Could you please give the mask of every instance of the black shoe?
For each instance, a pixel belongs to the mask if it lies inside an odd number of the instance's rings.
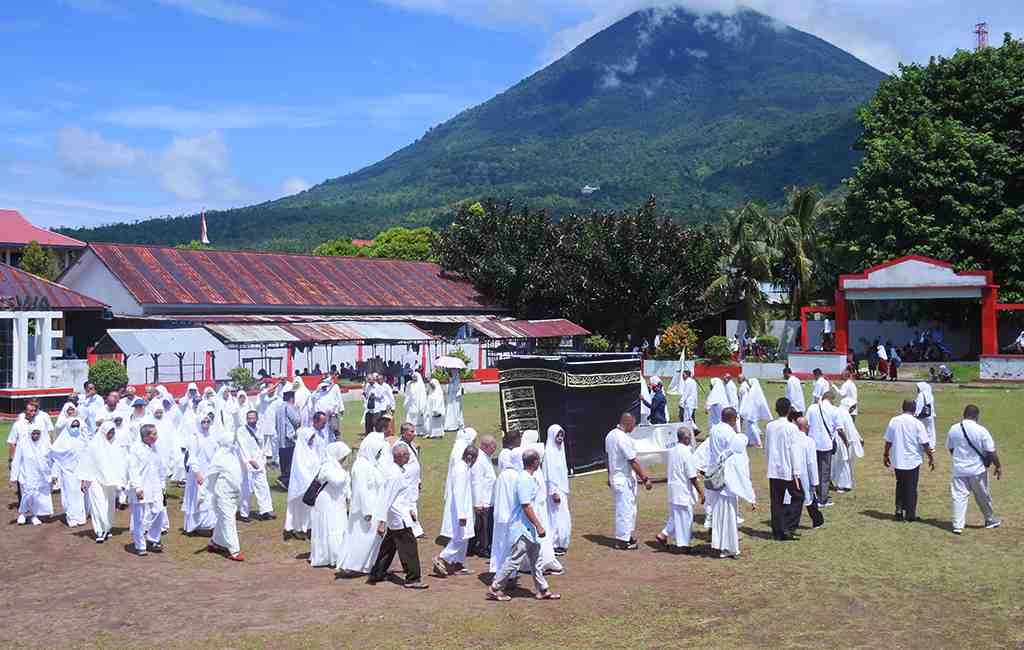
[[[244,523],[248,524],[252,521],[251,517],[245,516],[246,517],[238,516],[238,520]]]
[[[106,535],[101,535],[95,538],[95,543],[100,544],[104,543],[106,539]]]
[[[616,543],[615,548],[618,550],[634,550],[638,549],[638,545],[635,541],[625,542],[620,541]]]
[[[163,553],[163,545],[158,542],[151,542],[147,541],[147,550],[151,552],[158,553]]]
[[[283,541],[287,541],[292,538],[294,537],[294,533],[292,531],[284,530],[282,534],[283,540]]]
[[[904,521],[904,515],[902,511],[897,510],[895,513],[894,517],[896,521]]]
[[[301,531],[296,531],[292,533],[292,534],[295,539],[303,541],[306,540],[307,536],[305,532]]]

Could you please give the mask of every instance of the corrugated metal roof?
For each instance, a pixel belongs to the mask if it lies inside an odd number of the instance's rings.
[[[262,315],[258,314],[228,314],[224,315],[214,314],[205,315],[187,314],[152,314],[143,316],[127,315],[123,317],[138,320],[165,322],[186,321],[198,323],[295,323],[336,321],[339,316],[326,314],[311,314],[307,315],[285,314]],[[436,314],[390,314],[384,315],[359,314],[346,317],[346,321],[395,321],[456,324],[484,322],[498,317],[492,314],[479,315],[475,314],[458,315]]]
[[[0,263],[0,296],[14,299],[15,304],[24,303],[26,307],[35,310],[48,308],[38,302],[44,299],[49,308],[60,311],[83,310],[104,310],[107,305],[66,287],[8,265]]]
[[[589,331],[565,319],[550,319],[546,320],[491,320],[473,323],[473,328],[485,338],[498,339],[520,339],[571,336],[581,336],[590,335]]]
[[[34,240],[44,247],[74,249],[79,249],[87,247],[85,243],[62,234],[32,225],[18,210],[0,210],[0,244],[5,245],[25,246]]]
[[[180,329],[111,329],[106,332],[125,355],[227,351],[227,347],[203,328],[184,328]]]
[[[293,313],[319,308],[336,314],[352,311],[413,313],[419,311],[475,311],[496,309],[483,301],[471,284],[442,276],[440,267],[433,263],[368,258],[322,257],[243,251],[195,250],[151,246],[93,243],[89,247],[140,304],[163,310],[226,311],[230,310]]]
[[[366,342],[388,341],[395,342],[428,341],[434,339],[431,335],[408,323],[402,322],[385,322],[334,321],[313,323],[287,323],[278,325],[207,323],[206,328],[227,342],[235,344],[259,344],[263,345],[278,344]]]

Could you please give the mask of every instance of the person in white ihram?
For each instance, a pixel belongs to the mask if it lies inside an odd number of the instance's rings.
[[[989,431],[978,422],[980,411],[976,405],[967,405],[964,410],[962,420],[951,427],[947,435],[946,446],[952,457],[951,493],[953,506],[952,529],[954,534],[962,534],[965,525],[968,497],[972,493],[984,517],[985,528],[998,528],[1002,522],[994,514],[988,480],[988,464],[994,465],[996,479],[1000,480],[1002,476],[1002,466],[996,451],[995,443]]]
[[[141,441],[136,442],[131,446],[128,459],[128,497],[131,508],[131,530],[135,554],[143,557],[150,552],[162,552],[161,536],[164,507],[164,486],[167,474],[160,454],[156,447],[157,433],[155,424],[145,424],[140,429]]]
[[[77,467],[78,477],[81,482],[81,489],[86,495],[96,543],[102,543],[111,537],[118,494],[127,484],[127,464],[125,456],[113,444],[115,429],[113,422],[106,422],[100,425],[98,432],[89,443]]]
[[[614,499],[614,522],[616,545],[617,550],[634,550],[639,547],[633,534],[636,526],[637,508],[637,488],[638,482],[648,490],[652,490],[652,483],[638,461],[632,438],[629,434],[635,429],[636,419],[629,413],[624,413],[620,418],[619,425],[606,435],[605,446],[609,486],[612,491]]]
[[[685,424],[677,429],[677,443],[669,448],[667,464],[667,485],[668,515],[663,529],[655,538],[664,546],[672,544],[678,552],[686,553],[690,551],[694,506],[704,502],[704,492],[699,480],[696,466],[691,449],[692,428]]]

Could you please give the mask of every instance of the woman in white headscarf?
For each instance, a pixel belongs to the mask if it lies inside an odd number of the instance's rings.
[[[760,420],[770,421],[773,417],[759,381],[755,377],[747,380],[749,387],[740,405],[739,415],[745,424],[744,429],[748,438],[749,446],[762,447],[761,432],[759,425]]]
[[[650,410],[650,405],[652,396],[650,388],[647,382],[641,372],[640,383],[640,422],[637,424],[644,425],[649,424]]]
[[[21,525],[27,523],[27,516],[31,514],[31,524],[41,525],[40,516],[48,516],[53,514],[53,506],[51,493],[52,485],[55,479],[51,479],[52,473],[52,466],[49,454],[51,444],[48,436],[42,423],[26,427],[19,437],[10,469],[10,480],[19,484],[21,492],[21,499],[19,503],[17,523]]]
[[[449,369],[449,382],[446,390],[447,394],[444,422],[444,431],[457,431],[461,429],[465,426],[462,407],[464,393],[464,389],[461,385],[461,371],[457,369]]]
[[[61,500],[67,526],[74,527],[86,524],[86,506],[77,470],[81,458],[86,448],[84,419],[71,416],[62,420],[58,419],[58,435],[50,450],[49,454],[53,465],[52,470],[59,479]]]
[[[427,429],[427,438],[441,438],[444,434],[445,398],[444,393],[439,381],[435,378],[431,378],[429,384],[430,388],[427,397],[427,411],[426,415]]]
[[[493,503],[494,521],[491,547],[490,570],[496,574],[504,563],[513,541],[508,538],[509,525],[516,507],[516,484],[522,468],[522,448],[504,449],[498,455],[498,476],[495,483]]]
[[[418,432],[425,433],[428,408],[427,388],[419,371],[413,371],[411,380],[406,383],[404,390],[404,404],[406,412],[406,420],[415,425]]]
[[[89,505],[89,511],[96,537],[96,543],[102,543],[111,536],[118,493],[127,485],[127,467],[126,458],[112,442],[115,430],[113,422],[106,422],[99,426],[98,432],[90,441],[77,466],[78,478],[81,482],[81,488],[86,494]]]
[[[201,499],[210,501],[210,505],[215,517],[215,524],[212,537],[207,550],[214,553],[226,553],[231,560],[241,562],[245,559],[241,551],[237,530],[236,517],[241,488],[242,474],[234,441],[235,437],[232,432],[221,429],[216,432],[215,437],[217,448],[206,471],[205,480],[201,490]]]
[[[937,413],[934,396],[930,384],[922,381],[916,384],[918,392],[915,402],[916,402],[915,415],[924,425],[929,437],[929,445],[931,450],[934,451],[936,447],[936,434],[935,421]]]
[[[739,558],[740,546],[738,526],[740,520],[739,499],[746,501],[756,509],[756,500],[751,481],[749,462],[746,451],[748,441],[746,435],[736,434],[724,459],[724,486],[714,504],[711,548],[719,551],[721,558]]]
[[[284,525],[284,538],[293,537],[302,540],[306,538],[310,529],[312,508],[303,502],[303,495],[316,476],[324,459],[320,457],[319,437],[315,429],[304,427],[297,430],[291,468],[291,475],[288,487],[288,497]]]
[[[452,510],[450,499],[452,490],[451,486],[453,471],[457,463],[461,462],[463,454],[468,446],[473,444],[477,436],[476,430],[470,427],[458,430],[449,458],[445,487],[445,502],[441,530],[441,535],[450,538],[453,531]]]
[[[347,502],[351,495],[351,485],[349,473],[345,470],[342,463],[351,454],[351,449],[343,442],[330,443],[326,448],[327,458],[320,467],[317,479],[325,485],[316,500],[311,519],[311,534],[310,563],[312,567],[336,566],[342,558],[342,552],[344,548],[347,519]]]
[[[367,445],[365,439],[358,449],[351,473],[351,497],[349,513],[341,559],[337,566],[339,572],[368,574],[371,569],[383,538],[377,532],[379,522],[385,520],[384,503],[385,476],[382,470],[384,463],[383,455],[389,453],[386,442],[383,447],[378,444]]]
[[[721,414],[724,408],[728,406],[729,402],[723,382],[720,378],[715,377],[711,379],[708,395],[705,401],[705,409],[708,414],[709,422],[709,427],[717,424],[721,422]]]
[[[301,377],[295,376],[292,382],[292,389],[295,394],[295,407],[302,419],[302,426],[305,427],[311,426],[312,418],[311,406],[312,402],[311,398],[312,394],[305,384]]]
[[[864,453],[861,437],[850,412],[856,408],[856,402],[850,398],[843,398],[838,408],[840,425],[844,431],[849,444],[845,444],[841,439],[837,439],[837,452],[832,457],[831,476],[837,490],[845,492],[854,488],[853,469],[856,458],[863,457]]]
[[[213,408],[204,404],[197,416],[197,423],[189,437],[186,449],[186,463],[187,473],[186,484],[181,507],[184,514],[183,530],[187,535],[199,530],[212,530],[216,523],[216,516],[208,501],[201,501],[199,497],[200,489],[206,479],[206,475],[218,447],[215,435],[220,428],[214,424],[216,417]]]
[[[157,404],[150,412],[149,416],[143,420],[143,424],[153,424],[157,430],[156,448],[163,462],[163,466],[171,480],[178,480],[175,476],[184,476],[183,467],[183,455],[178,439],[178,433],[160,401],[156,400]]]
[[[546,478],[547,508],[551,525],[550,533],[555,555],[565,555],[569,545],[572,525],[569,503],[569,480],[566,455],[564,428],[556,424],[548,428],[544,457],[544,473]]]

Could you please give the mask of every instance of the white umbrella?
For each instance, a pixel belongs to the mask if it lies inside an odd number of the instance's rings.
[[[437,367],[452,369],[466,369],[467,367],[464,361],[456,357],[448,356],[441,356],[435,360],[434,365]]]

